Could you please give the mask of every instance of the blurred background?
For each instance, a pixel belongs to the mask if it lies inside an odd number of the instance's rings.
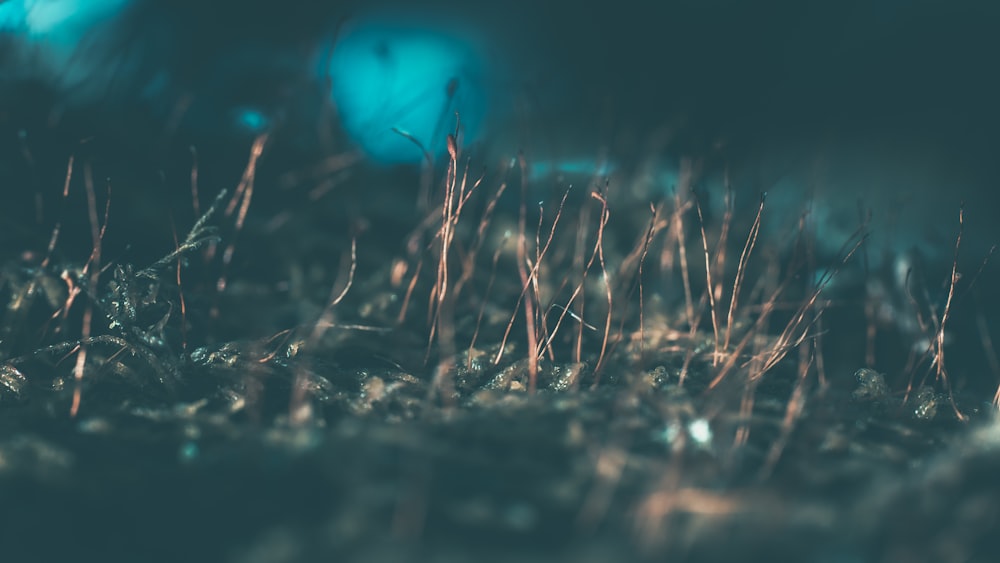
[[[319,87],[321,79],[331,77],[335,91],[349,83],[383,79],[381,91],[405,84],[412,90],[444,92],[447,86],[432,70],[460,81],[470,104],[470,127],[484,107],[505,121],[522,111],[522,120],[583,120],[644,131],[664,124],[685,125],[691,139],[735,138],[891,129],[983,150],[998,123],[996,58],[1000,9],[990,2],[917,0],[769,1],[750,4],[731,0],[644,2],[530,2],[478,3],[432,0],[417,4],[382,0],[366,2],[285,2],[278,11],[272,1],[214,2],[143,0],[7,0],[0,4],[0,27],[3,31],[6,92],[31,80],[50,89],[64,107],[112,105],[116,111],[134,105],[168,118],[177,97],[190,96],[189,106],[203,107],[202,120],[243,105],[268,117],[293,90]],[[383,108],[387,122],[405,116],[404,100]],[[339,49],[355,62],[347,65],[330,53]],[[383,76],[370,76],[375,64],[382,64]]]
[[[108,154],[109,166],[182,171],[191,167],[191,146],[198,148],[203,173],[223,184],[237,182],[254,136],[270,134],[268,165],[285,172],[348,151],[371,167],[414,166],[445,153],[445,135],[459,131],[459,143],[479,166],[501,171],[519,153],[538,169],[603,176],[610,169],[652,172],[654,191],[672,191],[679,157],[693,157],[709,171],[726,171],[743,204],[754,206],[760,192],[769,191],[779,233],[813,202],[820,235],[834,250],[860,223],[858,201],[897,236],[884,244],[892,254],[915,245],[949,258],[960,203],[964,201],[977,257],[998,237],[990,222],[1000,211],[996,188],[1000,85],[996,57],[1000,50],[1000,7],[991,2],[923,0],[770,1],[750,3],[731,0],[644,2],[457,2],[453,0],[328,2],[219,1],[208,6],[193,0],[6,0],[0,4],[0,124],[4,154],[21,155],[27,142],[58,176],[68,155],[86,141],[90,152]],[[5,165],[15,183],[26,163],[13,155]],[[721,180],[703,190],[720,202]]]

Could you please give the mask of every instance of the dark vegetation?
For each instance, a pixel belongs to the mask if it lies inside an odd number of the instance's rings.
[[[865,233],[845,242],[842,260],[815,274],[806,231],[790,242],[758,239],[756,222],[704,216],[690,190],[642,203],[615,195],[615,184],[598,177],[571,186],[553,181],[552,196],[534,204],[519,167],[480,174],[458,148],[422,189],[417,175],[328,163],[316,176],[270,164],[267,137],[251,148],[235,181],[207,180],[191,155],[186,173],[146,177],[86,144],[74,151],[59,180],[30,139],[3,157],[23,187],[5,192],[2,412],[3,533],[15,561],[65,557],[160,560],[302,561],[333,557],[384,560],[556,558],[594,560],[672,556],[727,561],[733,554],[791,560],[987,560],[997,516],[989,471],[999,463],[989,414],[996,373],[987,317],[977,315],[968,295],[978,276],[969,274],[954,285],[954,298],[939,304],[916,292],[907,301],[921,316],[922,339],[869,315],[864,287],[825,292],[840,270],[852,267]],[[951,332],[967,318],[980,332]],[[766,199],[750,215],[767,213]]]
[[[690,176],[641,199],[627,189],[629,175],[526,181],[528,161],[495,170],[452,141],[450,155],[423,170],[372,168],[347,151],[303,150],[280,129],[254,139],[216,138],[196,146],[109,135],[80,138],[71,123],[52,129],[20,114],[4,119],[0,152],[0,492],[0,554],[4,561],[82,560],[87,561],[509,561],[746,560],[850,562],[992,561],[1000,508],[1000,440],[994,416],[998,382],[996,268],[989,254],[909,273],[903,286],[862,266],[870,224],[862,223],[834,258],[816,256],[814,234],[806,227],[781,239],[760,235],[770,202],[710,213],[694,170],[708,153],[692,150]],[[940,210],[964,249],[959,210]]]

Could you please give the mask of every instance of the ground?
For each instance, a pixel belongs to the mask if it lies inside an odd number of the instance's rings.
[[[740,258],[750,232],[725,233],[726,218],[700,223],[693,203],[667,198],[641,203],[599,180],[521,207],[518,169],[467,176],[461,155],[433,171],[426,195],[418,173],[352,166],[297,183],[262,138],[260,160],[239,159],[251,172],[219,193],[207,169],[193,197],[190,174],[166,176],[161,188],[123,187],[126,166],[96,149],[71,164],[68,196],[56,181],[68,168],[38,169],[17,153],[3,155],[26,188],[8,192],[5,254],[0,460],[5,560],[277,561],[654,560],[989,561],[999,512],[993,474],[1000,463],[988,350],[957,327],[973,308],[970,296],[954,307],[947,354],[888,323],[865,321],[865,289],[830,289],[791,246],[760,240]],[[102,181],[109,170],[118,170],[110,192]]]

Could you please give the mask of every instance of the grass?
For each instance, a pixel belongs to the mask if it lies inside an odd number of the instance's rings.
[[[145,490],[143,476],[112,467],[137,462],[129,447],[156,452],[158,468],[146,470],[178,480],[187,502],[211,501],[205,518],[246,522],[206,540],[217,559],[252,561],[285,546],[297,561],[333,554],[373,558],[386,537],[432,561],[439,553],[546,553],[572,560],[577,549],[611,550],[626,558],[725,559],[735,551],[762,557],[789,553],[808,558],[840,549],[872,561],[889,561],[900,549],[923,545],[936,554],[961,532],[972,538],[940,561],[978,555],[995,513],[981,505],[924,538],[885,524],[862,527],[859,515],[880,510],[886,522],[911,521],[913,530],[980,491],[958,487],[933,496],[936,513],[892,511],[940,472],[976,473],[967,460],[996,468],[995,445],[971,452],[961,423],[989,418],[978,391],[999,378],[986,315],[976,317],[983,364],[948,351],[952,322],[969,314],[969,284],[958,275],[959,234],[945,302],[936,308],[925,292],[907,291],[904,299],[919,321],[920,348],[903,333],[895,350],[883,344],[898,327],[879,325],[863,287],[838,294],[831,286],[843,269],[854,268],[866,242],[863,224],[828,269],[818,267],[805,218],[790,245],[761,237],[769,202],[762,196],[745,222],[728,198],[721,217],[707,214],[698,195],[697,162],[685,162],[680,183],[641,203],[623,195],[628,177],[582,178],[578,184],[533,185],[524,156],[505,170],[479,172],[477,161],[450,136],[443,170],[425,169],[432,190],[423,196],[414,177],[359,168],[340,190],[287,190],[268,196],[284,208],[259,207],[254,193],[277,189],[268,165],[268,137],[254,142],[236,187],[204,205],[198,164],[187,177],[193,225],[162,256],[133,265],[122,258],[122,237],[159,237],[139,220],[116,234],[113,217],[144,211],[116,206],[117,192],[96,189],[90,164],[70,159],[58,205],[68,212],[83,201],[85,231],[72,233],[64,216],[53,219],[44,246],[28,249],[4,268],[0,408],[9,425],[0,446],[0,486],[10,491],[20,477],[42,483],[41,502],[19,509],[49,515],[66,495],[81,503],[72,520],[130,489],[142,502],[155,498],[166,515],[189,509]],[[65,258],[58,252],[65,237],[89,236],[89,255]],[[104,526],[77,522],[69,553]],[[307,517],[296,514],[294,500],[324,490]],[[45,448],[73,454],[65,467],[38,453]],[[908,360],[887,378],[877,373],[898,353]],[[956,393],[955,372],[985,374]],[[239,463],[276,464],[278,479]],[[140,483],[134,491],[117,482],[123,474]],[[2,529],[29,533],[25,525],[7,521]],[[268,500],[267,511],[253,509],[256,494]],[[229,489],[227,480],[247,481],[248,489]],[[286,493],[253,492],[261,483]],[[108,526],[133,526],[110,515]]]

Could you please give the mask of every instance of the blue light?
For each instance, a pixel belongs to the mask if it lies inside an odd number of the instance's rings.
[[[74,47],[93,26],[110,18],[121,10],[130,0],[9,0],[0,4],[0,30],[18,32],[40,43],[54,44],[66,49]]]
[[[257,109],[244,107],[236,110],[235,121],[240,130],[253,134],[259,134],[264,132],[270,125],[270,119],[266,114]]]
[[[9,1],[0,3],[0,31],[7,32],[17,30],[23,27],[26,18],[24,2]]]
[[[200,455],[200,449],[197,443],[193,441],[186,441],[180,447],[178,453],[179,460],[183,463],[191,463],[196,461]]]
[[[8,0],[0,3],[0,33],[16,35],[22,51],[26,53],[26,60],[16,67],[16,72],[23,76],[52,77],[67,87],[74,87],[85,82],[92,83],[95,76],[107,77],[107,70],[74,56],[82,46],[93,37],[97,28],[114,25],[115,19],[131,0]]]
[[[446,148],[446,135],[456,129],[456,112],[461,120],[462,145],[474,142],[481,129],[489,107],[485,78],[489,72],[482,57],[471,43],[454,34],[428,26],[390,22],[366,21],[345,29],[335,45],[327,68],[332,84],[332,95],[345,130],[351,137],[374,161],[384,164],[417,163],[425,157],[415,140],[432,156],[442,155]]]
[[[569,177],[585,179],[598,179],[605,178],[613,174],[617,168],[615,164],[606,160],[591,158],[579,158],[575,159],[555,160],[546,160],[529,163],[530,170],[529,179],[533,181],[540,181],[555,177]]]

